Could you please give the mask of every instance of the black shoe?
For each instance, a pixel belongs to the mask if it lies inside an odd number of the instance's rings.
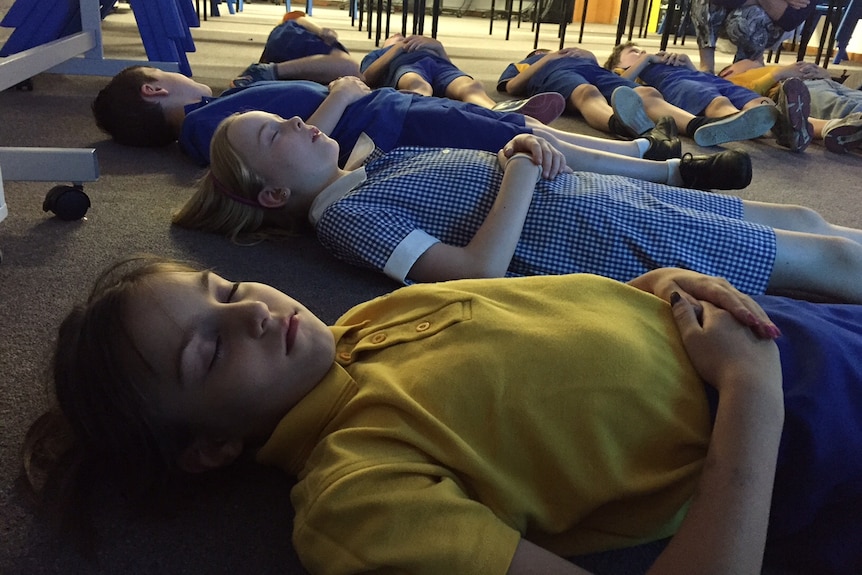
[[[703,190],[719,189],[723,190],[742,189],[750,184],[752,177],[752,166],[750,158],[747,153],[734,150],[730,150],[707,156],[693,156],[690,152],[683,155],[679,169],[685,187]]]
[[[678,137],[678,132],[675,120],[670,116],[663,116],[657,121],[655,127],[641,136],[650,142],[650,146],[643,155],[643,159],[662,161],[673,158],[681,158],[681,143]]]

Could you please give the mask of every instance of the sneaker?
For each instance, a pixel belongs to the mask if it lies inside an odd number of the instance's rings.
[[[759,137],[768,132],[775,124],[778,113],[774,106],[762,105],[750,108],[722,118],[709,118],[699,127],[695,131],[692,137],[698,145],[706,147],[718,145],[733,141],[747,140]]]
[[[643,159],[662,161],[673,158],[681,158],[681,144],[678,134],[678,130],[674,118],[670,116],[664,116],[657,121],[654,128],[641,136],[649,141],[650,145],[644,154]]]
[[[256,82],[263,81],[273,81],[279,79],[277,73],[276,64],[272,63],[253,63],[243,71],[241,75],[232,80],[230,84],[230,88],[244,88]]]
[[[632,88],[625,86],[619,86],[613,92],[611,98],[611,106],[614,112],[609,122],[609,127],[612,132],[620,136],[632,139],[641,136],[655,128],[655,124],[647,115],[644,109],[642,99]]]
[[[497,104],[492,108],[493,110],[506,113],[511,112],[519,113],[534,118],[542,123],[547,124],[557,119],[563,112],[565,108],[565,98],[557,92],[546,92],[537,94],[527,99],[506,101]]]
[[[682,157],[679,168],[680,174],[685,187],[694,189],[707,190],[719,189],[723,190],[742,189],[750,184],[752,177],[752,166],[750,158],[747,153],[734,150],[728,150],[713,155],[697,156],[687,153]]]
[[[813,137],[813,126],[807,121],[810,114],[810,95],[808,89],[803,80],[796,78],[789,78],[780,84],[776,101],[778,115],[772,130],[778,144],[789,149],[793,152],[803,152],[811,142]]]
[[[845,154],[853,149],[862,147],[862,113],[857,112],[849,114],[843,118],[829,120],[826,124],[823,130],[823,138],[825,146],[829,151],[840,154]]]

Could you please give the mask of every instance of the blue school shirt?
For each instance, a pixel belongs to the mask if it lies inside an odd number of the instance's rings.
[[[179,144],[182,150],[200,165],[205,166],[209,164],[210,157],[209,152],[210,142],[215,129],[224,118],[238,112],[257,110],[273,113],[286,118],[298,116],[305,120],[309,118],[329,94],[328,87],[309,81],[294,80],[258,82],[247,87],[227,90],[220,97],[204,98],[199,102],[185,107],[186,114],[179,138]],[[395,147],[413,100],[411,96],[389,89],[379,89],[361,98],[348,107],[329,136],[340,144],[343,164],[362,132],[367,132],[381,148],[387,150]]]

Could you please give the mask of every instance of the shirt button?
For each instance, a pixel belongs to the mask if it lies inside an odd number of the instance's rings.
[[[441,153],[446,154],[450,153],[451,150],[447,148],[441,150]]]
[[[351,354],[348,352],[340,352],[339,354],[339,358],[345,361],[349,361],[351,358]]]
[[[431,324],[427,321],[424,321],[418,324],[417,323],[416,328],[415,328],[417,332],[422,332],[428,330]]]
[[[372,343],[377,344],[383,342],[386,338],[386,334],[384,333],[375,333],[375,334],[371,336],[371,341]]]

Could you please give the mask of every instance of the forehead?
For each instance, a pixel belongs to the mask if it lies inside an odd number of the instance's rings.
[[[194,326],[199,319],[201,307],[199,302],[203,302],[208,293],[209,274],[204,272],[168,272],[154,275],[142,280],[129,303],[126,320],[129,333],[137,349],[154,371],[163,377],[174,374],[172,368],[165,368],[176,363],[176,356],[190,326]]]

